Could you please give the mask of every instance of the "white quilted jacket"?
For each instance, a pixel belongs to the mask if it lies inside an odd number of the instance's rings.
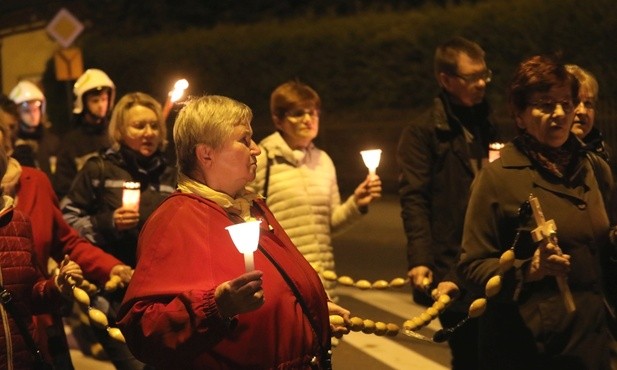
[[[257,159],[257,177],[249,186],[252,190],[266,196],[267,204],[296,246],[320,275],[327,270],[334,271],[335,267],[331,235],[340,232],[362,216],[351,195],[342,205],[339,192],[334,164],[328,154],[311,144],[306,151],[292,150],[277,131],[276,132],[262,140],[259,144],[262,152]],[[334,288],[336,283],[322,279],[330,298],[335,300]],[[270,169],[267,194],[263,194],[268,163],[270,161]]]

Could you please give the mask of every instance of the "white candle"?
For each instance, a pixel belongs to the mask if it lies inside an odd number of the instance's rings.
[[[123,208],[127,208],[133,210],[137,212],[139,210],[140,196],[140,182],[124,182],[123,187],[122,202]]]
[[[249,272],[254,270],[254,253],[252,252],[248,252],[243,254],[244,255],[244,259],[246,272]]]
[[[365,150],[360,152],[366,167],[368,168],[370,178],[374,178],[376,174],[376,169],[379,164],[382,151],[381,149],[376,149],[372,150]]]
[[[253,253],[258,247],[260,227],[261,220],[255,220],[229,226],[226,227],[234,244],[240,253],[243,253],[244,257],[246,273],[254,270],[254,258]]]

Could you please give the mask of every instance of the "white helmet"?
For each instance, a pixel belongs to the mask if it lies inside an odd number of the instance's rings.
[[[94,90],[99,90],[105,88],[110,88],[109,107],[108,111],[111,111],[113,107],[115,96],[115,86],[113,82],[106,73],[99,69],[88,69],[75,81],[73,92],[76,98],[75,99],[73,113],[78,114],[82,113],[84,104],[83,97],[87,92]]]
[[[45,97],[42,92],[35,84],[31,82],[26,80],[22,80],[13,88],[9,94],[9,98],[18,105],[30,101],[41,101],[41,114],[45,114],[45,105],[46,101]]]

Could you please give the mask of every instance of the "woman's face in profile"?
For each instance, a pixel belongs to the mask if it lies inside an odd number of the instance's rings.
[[[234,127],[232,134],[224,143],[221,147],[217,149],[212,157],[212,167],[210,171],[217,182],[222,183],[222,189],[229,195],[234,196],[241,190],[251,181],[254,180],[256,174],[257,162],[256,158],[261,151],[252,138],[252,131],[249,125],[240,125]]]
[[[148,157],[154,154],[157,150],[160,144],[161,139],[160,132],[160,122],[155,112],[149,108],[139,105],[135,105],[125,112],[124,120],[125,124],[125,131],[122,136],[122,140],[125,145],[144,156]]]
[[[516,117],[517,125],[544,145],[553,148],[559,148],[565,143],[570,133],[574,116],[574,109],[570,86],[566,84],[551,87],[549,91],[545,92],[536,92],[531,95],[526,107],[524,111],[520,112]]]

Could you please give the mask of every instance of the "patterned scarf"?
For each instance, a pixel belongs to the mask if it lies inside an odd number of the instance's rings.
[[[216,191],[201,183],[179,172],[178,179],[178,188],[181,192],[186,193],[194,194],[213,201],[226,210],[229,215],[239,216],[245,221],[253,220],[250,213],[250,209],[252,205],[253,200],[262,198],[259,194],[250,192],[244,189],[234,198],[224,193]]]
[[[553,175],[561,179],[569,175],[577,161],[578,156],[576,154],[581,147],[580,142],[571,135],[565,143],[560,148],[551,148],[542,144],[529,134],[524,133],[514,139],[513,143],[534,162]]]

